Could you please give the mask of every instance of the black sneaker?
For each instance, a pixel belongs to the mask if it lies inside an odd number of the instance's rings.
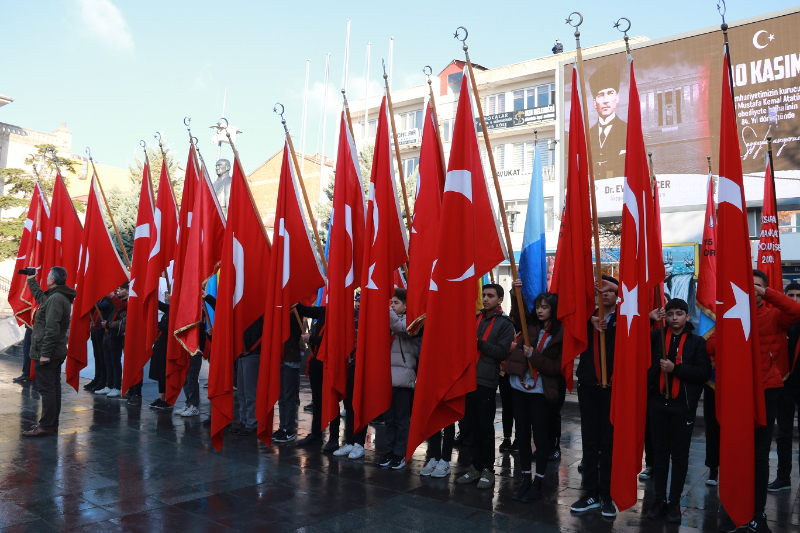
[[[313,410],[313,403],[310,403],[303,407],[303,410],[306,412],[312,412]]]
[[[732,533],[736,532],[738,528],[724,511],[720,511],[721,516],[719,520],[718,530],[723,533]]]
[[[508,438],[504,438],[499,447],[499,451],[502,453],[505,453],[509,451],[511,447],[511,440]],[[534,453],[534,460],[535,458],[535,451]]]
[[[257,427],[247,428],[248,427],[243,427],[238,430],[238,435],[243,436],[247,436],[256,434],[257,430]],[[279,442],[283,442],[285,441],[281,441]]]
[[[88,391],[94,388],[96,382],[93,380],[88,383],[89,384],[84,385],[83,390]],[[17,378],[16,377],[13,381],[18,383],[18,379],[25,377],[24,375]]]
[[[680,505],[677,503],[667,503],[667,513],[666,518],[667,522],[676,524],[680,524],[682,516],[681,514]]]
[[[646,466],[638,476],[639,481],[640,480],[647,480],[651,479],[653,470],[652,467]]]
[[[282,437],[285,430],[279,429],[272,433],[271,439],[274,441],[278,438]]]
[[[582,459],[579,463],[577,469],[579,472],[583,472],[584,470],[584,460]]]
[[[227,427],[230,434],[239,434],[239,433],[243,428],[244,430],[244,425],[238,422],[236,422]]]
[[[394,456],[393,452],[387,452],[382,459],[378,462],[378,466],[383,467],[389,467],[391,464],[394,458]]]
[[[15,383],[26,383],[31,381],[30,376],[25,374],[23,374],[11,380]]]
[[[278,430],[282,433],[276,437],[274,435],[272,440],[275,442],[281,443],[293,441],[295,440],[296,436],[295,432],[291,432],[284,430]]]
[[[617,517],[617,510],[612,498],[602,499],[601,508],[601,512],[602,516],[607,517]]]
[[[667,504],[663,499],[654,503],[653,504],[648,511],[646,516],[650,519],[655,520],[661,519],[667,512]]]
[[[767,518],[765,513],[761,513],[755,515],[752,521],[747,524],[748,530],[754,533],[772,533],[772,532],[767,523]]]
[[[548,461],[552,461],[559,460],[561,457],[561,452],[560,448],[556,448],[548,457]]]
[[[772,492],[776,492],[778,491],[791,489],[791,484],[789,480],[782,479],[777,477],[775,480],[768,484],[768,491]]]
[[[400,470],[404,468],[406,464],[405,457],[401,457],[396,456],[396,458],[395,456],[389,465],[388,465],[390,469],[396,470]]]
[[[305,438],[299,439],[296,443],[297,446],[302,446],[321,443],[322,441],[321,436],[310,433]]]
[[[708,478],[705,483],[709,486],[717,486],[718,484],[718,479],[719,473],[718,468],[712,468],[709,470],[709,474]]]
[[[127,404],[130,405],[139,405],[142,403],[142,399],[141,395],[131,395],[127,400]]]
[[[516,440],[514,440],[511,445],[510,449],[508,450],[512,453],[518,453],[519,451],[519,442]]]
[[[323,447],[322,451],[325,453],[331,453],[337,450],[339,447],[338,439],[329,439],[328,441]]]
[[[163,400],[159,399],[156,400],[156,401],[151,404],[151,408],[158,410],[168,410],[173,409],[173,406],[171,405],[167,402]]]
[[[576,512],[585,512],[594,509],[601,508],[601,503],[596,497],[587,496],[582,498],[573,504],[570,508],[571,511]]]

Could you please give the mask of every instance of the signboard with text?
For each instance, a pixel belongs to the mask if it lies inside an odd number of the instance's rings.
[[[484,116],[488,130],[505,129],[516,127],[533,125],[555,120],[556,116],[555,105],[545,106],[495,114]],[[476,118],[476,125],[477,131],[481,132],[480,120]]]

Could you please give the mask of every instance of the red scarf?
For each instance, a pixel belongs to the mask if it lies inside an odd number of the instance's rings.
[[[545,329],[541,339],[537,347],[537,351],[541,353],[545,346],[545,342],[546,342],[549,336],[549,328]],[[536,368],[531,366],[528,370],[532,370],[531,375],[533,381],[533,385],[535,389],[537,381],[539,372]]]
[[[681,336],[674,363],[676,366],[682,363],[682,353],[685,341],[689,334],[685,332]],[[680,381],[674,374],[672,377],[671,398],[677,398],[680,391]],[[660,391],[664,394],[666,385],[666,373],[662,370],[660,377]],[[670,347],[671,345],[674,334],[670,330]]]
[[[499,309],[498,311],[494,316],[491,321],[489,325],[485,331],[481,340],[485,342],[488,338],[491,331],[494,323],[497,317],[500,313]],[[476,327],[480,325],[481,321],[484,317],[483,313],[479,313],[477,319]],[[480,350],[477,350],[477,355],[476,359],[480,357]]]

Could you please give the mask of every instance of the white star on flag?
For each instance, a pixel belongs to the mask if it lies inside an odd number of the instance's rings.
[[[629,291],[623,281],[622,286],[623,294],[619,314],[627,317],[627,326],[628,334],[630,334],[630,330],[634,316],[640,316],[638,309],[638,285]]]
[[[748,293],[742,290],[731,281],[731,285],[736,303],[722,316],[724,318],[736,319],[741,320],[743,331],[745,336],[745,340],[749,340],[749,335],[751,330],[750,299]]]

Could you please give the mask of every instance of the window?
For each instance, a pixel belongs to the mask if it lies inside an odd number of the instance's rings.
[[[545,227],[545,231],[553,231],[554,227],[554,197],[545,197],[544,200]]]
[[[407,131],[419,128],[421,129],[423,124],[423,117],[421,109],[420,111],[417,111],[400,115],[400,120],[397,126],[399,131]]]
[[[761,210],[757,208],[747,209],[747,216],[749,231],[749,235],[751,239],[757,239],[760,237],[761,223]]]
[[[417,168],[419,164],[419,158],[419,157],[406,159],[402,161],[403,167],[403,174],[406,180],[412,175]]]
[[[447,78],[448,88],[455,94],[459,94],[463,76],[463,72],[456,72],[458,73],[449,74]]]
[[[533,172],[533,168],[535,153],[535,143],[531,142],[525,143],[515,143],[512,147],[512,164],[510,168],[517,169],[521,169],[522,173],[529,176]],[[541,139],[538,141],[542,167],[545,169],[553,165],[553,155],[548,148],[547,143],[548,139]],[[552,181],[553,177],[553,173],[544,172],[544,181]]]
[[[442,132],[443,142],[447,143],[452,142],[452,138],[453,130],[455,119],[444,119],[442,125]]]
[[[552,105],[555,103],[555,84],[547,84],[522,90],[513,91],[514,107],[514,111],[526,109],[530,109]]]
[[[505,151],[505,145],[500,145],[492,147],[492,149],[496,171],[500,171],[505,169],[504,159]],[[482,159],[484,166],[485,172],[489,173],[491,167],[487,156],[484,148],[481,149]]]
[[[553,104],[555,100],[555,84],[546,84],[548,85],[543,85],[536,88],[537,95],[536,100],[536,107],[541,107],[548,106]]]
[[[528,200],[518,200],[514,201],[505,202],[505,209],[506,215],[509,225],[509,230],[512,232],[524,233],[526,217],[528,208]]]
[[[484,115],[492,115],[501,113],[505,112],[505,93],[501,93],[485,97],[484,108]]]
[[[377,127],[377,119],[375,120],[371,120],[368,122],[367,135],[367,139],[375,138],[376,137]]]

